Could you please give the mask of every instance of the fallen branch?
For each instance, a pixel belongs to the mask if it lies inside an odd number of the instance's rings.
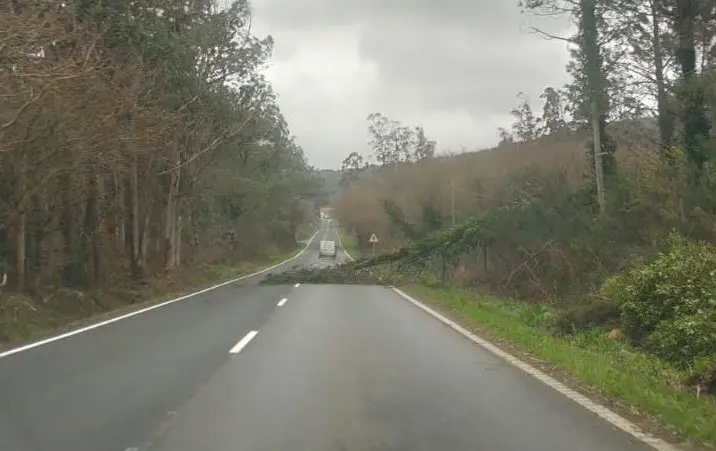
[[[545,244],[540,249],[529,256],[524,262],[519,265],[511,272],[506,281],[503,285],[503,287],[509,285],[513,277],[532,261],[540,254],[550,247],[554,242],[554,238]]]

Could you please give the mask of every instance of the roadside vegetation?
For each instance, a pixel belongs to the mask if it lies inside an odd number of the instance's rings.
[[[295,251],[297,235],[305,239],[316,209],[311,200],[320,183],[280,113],[271,87],[260,73],[271,55],[273,39],[252,34],[249,1],[239,0],[217,7],[216,2],[147,0],[135,2],[81,0],[47,1],[4,2],[0,9],[0,162],[0,341],[20,337],[85,316],[238,274]]]
[[[355,235],[350,233],[346,233],[342,228],[337,228],[336,230],[340,238],[340,242],[344,250],[354,259],[359,258],[363,256],[364,250],[359,245]]]
[[[716,278],[716,185],[714,132],[716,104],[716,5],[711,1],[550,1],[523,1],[526,13],[566,15],[578,26],[576,35],[563,37],[570,45],[573,57],[567,68],[574,80],[565,87],[546,87],[540,98],[541,112],[525,94],[519,94],[512,129],[499,129],[500,144],[491,150],[434,156],[435,147],[422,130],[376,114],[368,118],[372,155],[349,154],[344,163],[341,192],[333,197],[332,205],[343,229],[351,231],[359,248],[370,251],[369,236],[378,235],[380,255],[350,264],[352,270],[382,275],[378,279],[409,287],[427,301],[446,306],[479,329],[545,361],[562,373],[629,408],[648,413],[654,421],[673,426],[683,436],[716,445]]]

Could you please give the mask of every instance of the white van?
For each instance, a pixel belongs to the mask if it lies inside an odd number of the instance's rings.
[[[327,240],[320,241],[319,250],[319,257],[327,256],[328,257],[336,258],[337,254],[337,250],[335,242]]]

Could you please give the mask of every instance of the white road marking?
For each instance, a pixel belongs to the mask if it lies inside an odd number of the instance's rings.
[[[590,411],[611,424],[659,451],[680,451],[678,448],[662,440],[642,431],[638,426],[614,412],[571,389],[555,379],[506,352],[489,342],[481,338],[397,288],[391,287],[396,293],[416,306],[452,328],[475,343],[521,370]]]
[[[0,353],[0,358],[5,357],[31,349],[85,332],[129,318],[196,296],[233,283],[253,277],[292,261],[304,254],[320,231],[318,230],[311,236],[302,250],[294,256],[279,263],[251,274],[239,277],[184,296],[170,300],[141,309],[84,327],[54,336],[1,352]]]
[[[354,259],[345,249],[342,244],[340,236],[340,232],[339,234],[337,230],[336,232],[337,239],[338,241],[339,247],[343,252],[348,259],[348,260],[353,261],[354,261]]]
[[[258,331],[254,330],[245,335],[229,352],[233,354],[238,354],[258,333]]]
[[[301,284],[299,283],[297,283],[293,286],[296,288],[300,287]]]
[[[284,298],[280,300],[277,305],[279,307],[283,306],[287,301],[287,298]]]

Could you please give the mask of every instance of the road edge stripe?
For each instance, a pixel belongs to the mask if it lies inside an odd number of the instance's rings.
[[[458,324],[432,309],[396,287],[389,287],[398,295],[455,330],[478,345],[526,373],[590,411],[609,423],[659,451],[681,451],[678,447],[642,431],[640,427],[602,405],[595,402],[565,385],[552,377],[501,349],[488,341],[479,337]]]
[[[336,234],[338,241],[339,246],[342,251],[350,261],[354,261],[354,259],[345,249],[342,244],[342,243],[339,230],[336,230]]]
[[[118,316],[53,336],[16,347],[0,352],[0,358],[6,357],[57,341],[92,330],[160,308],[181,301],[188,299],[237,282],[243,280],[251,278],[290,262],[304,254],[320,231],[320,228],[309,238],[304,248],[292,257],[276,264],[247,275],[241,276],[183,296],[169,300]]]

